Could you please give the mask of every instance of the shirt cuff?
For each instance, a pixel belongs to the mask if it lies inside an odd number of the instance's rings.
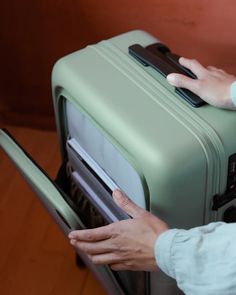
[[[230,91],[230,95],[234,106],[236,107],[236,81],[235,81],[231,84]]]
[[[165,273],[169,276],[175,279],[175,272],[172,264],[171,253],[173,242],[174,239],[179,230],[177,229],[170,229],[161,234],[157,239],[155,243],[154,252],[155,250],[155,257],[158,267]]]

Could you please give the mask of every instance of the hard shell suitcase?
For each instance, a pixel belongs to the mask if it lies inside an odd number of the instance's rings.
[[[179,71],[195,78],[193,74],[178,64],[178,57],[167,47],[154,37],[143,31],[132,31],[75,52],[59,60],[54,67],[52,77],[52,85],[56,120],[62,155],[62,165],[55,184],[44,175],[6,132],[0,131],[0,143],[38,194],[56,220],[66,233],[70,230],[76,228],[96,227],[129,217],[114,204],[111,195],[112,190],[117,187],[126,193],[134,202],[162,218],[172,227],[189,228],[219,220],[230,222],[236,221],[236,138],[235,134],[236,116],[234,112],[215,108],[206,104],[198,97],[185,89],[176,89],[167,83],[165,77],[168,73]],[[162,273],[128,272],[114,272],[107,266],[94,266],[83,253],[79,253],[87,265],[95,272],[110,294],[181,294],[174,281]]]

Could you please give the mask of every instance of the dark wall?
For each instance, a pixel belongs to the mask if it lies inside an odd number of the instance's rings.
[[[50,81],[51,69],[57,59],[84,46],[126,31],[139,28],[150,32],[160,39],[177,52],[187,57],[196,57],[206,65],[213,64],[236,74],[236,39],[235,35],[236,19],[236,0],[216,0],[212,1],[202,0],[135,0],[130,1],[124,0],[69,0],[65,1],[59,0],[37,0],[31,1],[27,0],[21,1],[1,1],[0,8],[1,68],[0,116],[5,122],[44,128],[54,128]]]

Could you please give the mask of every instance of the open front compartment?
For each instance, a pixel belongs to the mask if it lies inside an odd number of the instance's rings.
[[[135,168],[135,163],[131,163],[131,159],[128,160],[120,150],[108,139],[108,135],[102,126],[90,118],[88,114],[83,110],[79,108],[78,103],[73,105],[72,100],[66,98],[66,94],[60,98],[64,101],[61,105],[64,109],[65,123],[60,125],[65,126],[64,136],[62,144],[63,148],[68,145],[76,152],[81,155],[88,164],[110,188],[112,190],[118,187],[131,199],[137,204],[143,208],[148,209],[148,190],[144,178]],[[70,153],[67,148],[66,155]],[[116,144],[119,145],[118,141]]]
[[[133,169],[111,145],[96,128],[87,117],[64,96],[60,96],[62,110],[64,122],[60,122],[60,126],[64,126],[64,130],[61,130],[64,135],[61,139],[63,148],[66,147],[64,151],[64,164],[59,171],[57,179],[57,184],[67,187],[75,211],[78,215],[86,228],[96,228],[120,220],[130,218],[127,214],[120,209],[114,202],[112,198],[112,191],[116,188],[120,188],[120,184],[130,192],[129,188],[136,183],[139,190],[137,194],[140,198],[135,201],[145,207],[145,195],[141,179],[135,171],[130,171]],[[112,271],[109,266],[104,266],[109,276],[106,280],[113,278],[126,295],[138,294],[149,294],[149,273],[143,272],[121,271]],[[113,173],[113,167],[118,162],[122,164],[118,167],[119,173]],[[123,174],[128,169],[128,176]],[[129,176],[132,184],[128,184]],[[85,263],[89,263],[85,258]],[[105,286],[108,283],[104,281]],[[133,190],[132,194],[136,194]]]
[[[7,131],[0,129],[0,146],[6,153],[19,171],[36,194],[47,210],[65,234],[67,236],[71,230],[82,229],[86,228],[86,227],[79,216],[78,208],[70,195],[70,182],[66,172],[65,163],[62,164],[59,170],[55,181],[50,178],[47,174],[15,140]],[[77,249],[78,254],[96,275],[110,294],[122,295],[124,293],[108,266],[95,266],[88,258],[85,254],[78,250]]]
[[[0,129],[0,145],[16,166],[51,215],[66,235],[72,230],[96,227],[108,224],[110,219],[102,215],[99,209],[102,205],[94,204],[90,201],[86,191],[82,191],[78,184],[73,178],[73,173],[68,161],[62,164],[59,170],[55,182],[47,174],[13,138],[8,132]],[[78,253],[83,260],[94,272],[103,284],[110,294],[133,294],[134,289],[136,294],[147,294],[146,279],[146,273],[142,272],[114,272],[107,266],[95,266],[84,253],[78,250]],[[117,213],[117,217],[111,205],[111,211],[117,220],[129,217]],[[83,175],[82,170],[80,175]],[[110,201],[112,201],[109,194]]]
[[[70,151],[68,162],[62,166],[58,174],[57,181],[59,185],[66,185],[69,189],[69,193],[75,211],[78,215],[86,228],[94,228],[106,225],[112,222],[127,218],[129,218],[129,216],[119,209],[112,200],[111,191],[101,180],[99,183],[99,178],[93,173],[88,168],[78,157],[76,153]],[[104,282],[105,286],[111,278],[116,281],[126,295],[138,294],[137,295],[149,294],[148,277],[148,273],[143,272],[121,271],[112,271],[108,265],[102,268],[97,266],[95,271],[103,272],[103,276],[105,275]],[[91,263],[83,256],[80,257],[91,267]],[[72,169],[71,162],[76,165]],[[104,268],[108,272],[104,274]]]

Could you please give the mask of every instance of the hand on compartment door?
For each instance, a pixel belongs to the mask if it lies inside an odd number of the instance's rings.
[[[109,264],[113,270],[135,270],[154,271],[158,269],[154,254],[154,245],[157,238],[160,234],[168,230],[167,224],[147,211],[139,207],[118,190],[113,191],[113,197],[118,206],[121,208],[133,218],[131,219],[124,220],[101,227],[93,229],[72,231],[69,235],[70,243],[76,248],[85,252],[95,264]]]
[[[193,72],[197,77],[197,79],[193,79],[181,74],[177,74],[173,73],[168,75],[167,79],[172,86],[185,88],[196,94],[200,97],[205,101],[210,104],[217,107],[229,109],[236,109],[232,101],[231,93],[231,86],[234,81],[236,81],[236,76],[228,74],[224,71],[215,67],[211,66],[205,67],[200,64],[197,60],[189,59],[181,57],[179,60],[180,64]]]

